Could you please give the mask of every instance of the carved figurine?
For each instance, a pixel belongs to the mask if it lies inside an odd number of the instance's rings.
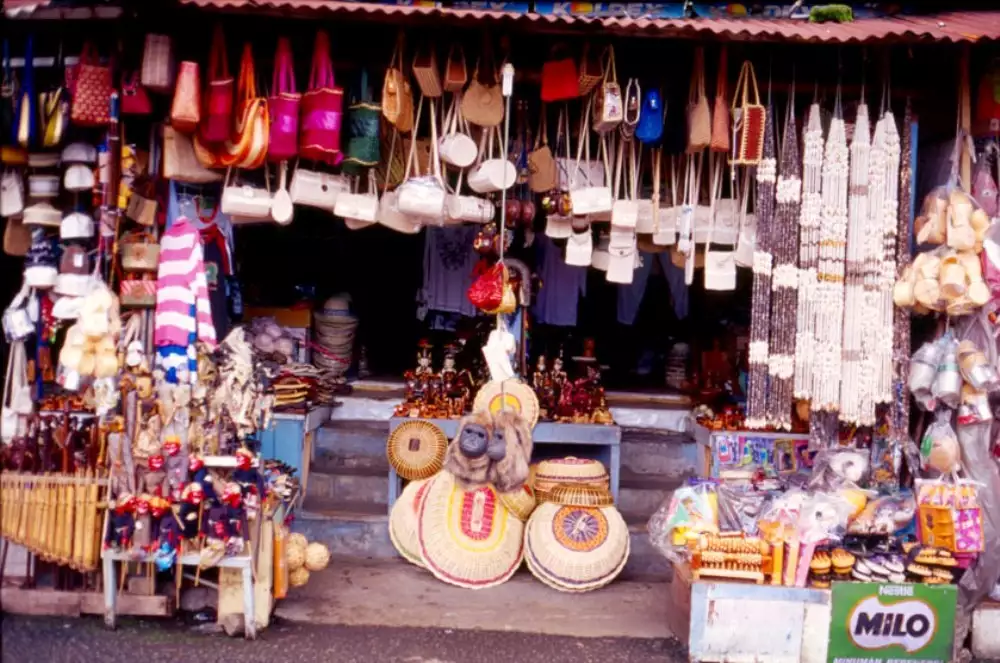
[[[181,499],[182,491],[188,482],[188,465],[187,452],[182,446],[180,441],[177,437],[171,436],[166,438],[163,445],[165,471],[169,498],[175,501]]]

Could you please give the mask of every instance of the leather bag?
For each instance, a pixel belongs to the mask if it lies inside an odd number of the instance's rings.
[[[478,148],[476,142],[469,136],[469,129],[467,124],[459,111],[460,95],[456,93],[446,113],[439,146],[439,154],[443,162],[456,168],[463,169],[473,165],[478,155]]]
[[[123,74],[121,81],[121,111],[123,115],[149,115],[152,111],[152,104],[147,90],[140,82],[138,72],[132,72]]]
[[[436,124],[435,98],[426,99],[422,98],[417,109],[416,121],[418,127],[425,100],[429,106],[431,142],[431,153],[429,171],[422,175],[412,176],[416,154],[416,140],[411,140],[410,152],[403,183],[397,189],[397,204],[400,212],[421,220],[428,220],[439,224],[444,222],[446,191],[441,172]]]
[[[343,193],[350,193],[351,187],[349,179],[345,176],[307,169],[299,165],[293,175],[289,191],[292,203],[326,210],[333,212],[338,196]]]
[[[468,80],[468,73],[464,49],[459,45],[457,46],[453,44],[449,49],[445,70],[445,74],[444,87],[445,91],[455,93],[463,91]]]
[[[232,223],[236,225],[265,222],[271,220],[271,210],[273,195],[270,190],[266,170],[265,174],[265,187],[261,188],[247,184],[237,184],[232,181],[234,169],[230,167],[227,171],[221,199],[220,208],[223,213],[233,218]]]
[[[535,193],[544,193],[556,189],[558,185],[558,172],[556,160],[547,140],[547,109],[544,105],[540,112],[539,126],[535,137],[534,146],[527,156],[529,175],[529,187]]]

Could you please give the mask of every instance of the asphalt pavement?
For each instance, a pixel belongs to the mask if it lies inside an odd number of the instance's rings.
[[[214,625],[203,627],[189,626],[174,620],[123,620],[116,632],[106,630],[101,619],[92,617],[79,619],[35,618],[2,615],[1,662],[6,663],[308,663],[614,663],[680,663],[687,660],[683,647],[674,639],[579,638],[499,632],[440,629],[310,625],[285,622],[273,623],[254,643],[215,632]]]

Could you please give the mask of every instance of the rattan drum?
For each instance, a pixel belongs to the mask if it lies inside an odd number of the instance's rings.
[[[600,486],[607,488],[609,484],[609,475],[603,464],[599,461],[591,459],[571,457],[544,460],[539,463],[534,475],[534,486],[537,490],[547,493],[558,484],[579,484]]]
[[[493,414],[505,409],[514,411],[522,415],[532,429],[537,423],[539,415],[539,404],[537,396],[532,388],[520,381],[515,379],[488,382],[476,394],[473,405],[473,411],[487,411]]]
[[[430,479],[413,481],[408,483],[395,503],[390,513],[389,524],[389,536],[395,548],[404,559],[422,568],[424,567],[419,551],[419,543],[417,533],[417,515],[420,504]]]
[[[594,507],[564,506],[546,502],[537,507],[526,525],[525,536],[525,559],[530,572],[544,583],[558,590],[568,592],[584,592],[599,588],[611,582],[623,569],[628,558],[630,542],[627,524],[614,507]]]
[[[431,479],[421,503],[418,516],[418,537],[422,562],[441,581],[464,588],[481,589],[502,584],[514,574],[523,559],[523,542],[524,524],[511,514],[503,504],[495,490],[489,485],[467,492],[458,487],[453,476],[445,470]]]
[[[409,480],[425,479],[434,475],[442,468],[448,443],[447,436],[439,427],[427,421],[415,420],[404,422],[394,429],[387,439],[386,453],[389,463],[402,478]]]

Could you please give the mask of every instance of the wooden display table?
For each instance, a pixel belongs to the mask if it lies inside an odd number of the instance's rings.
[[[610,482],[610,489],[617,503],[619,489],[621,429],[615,425],[581,424],[546,422],[539,422],[533,430],[533,440],[534,446],[533,461],[542,459],[572,455],[593,458],[602,462],[608,471]],[[390,511],[402,489],[402,480],[390,466],[388,504]],[[457,432],[459,419],[428,419],[427,421],[441,428],[449,439],[453,439]],[[403,423],[412,419],[403,417],[393,417],[390,421],[390,433]],[[562,447],[575,447],[568,450]]]

